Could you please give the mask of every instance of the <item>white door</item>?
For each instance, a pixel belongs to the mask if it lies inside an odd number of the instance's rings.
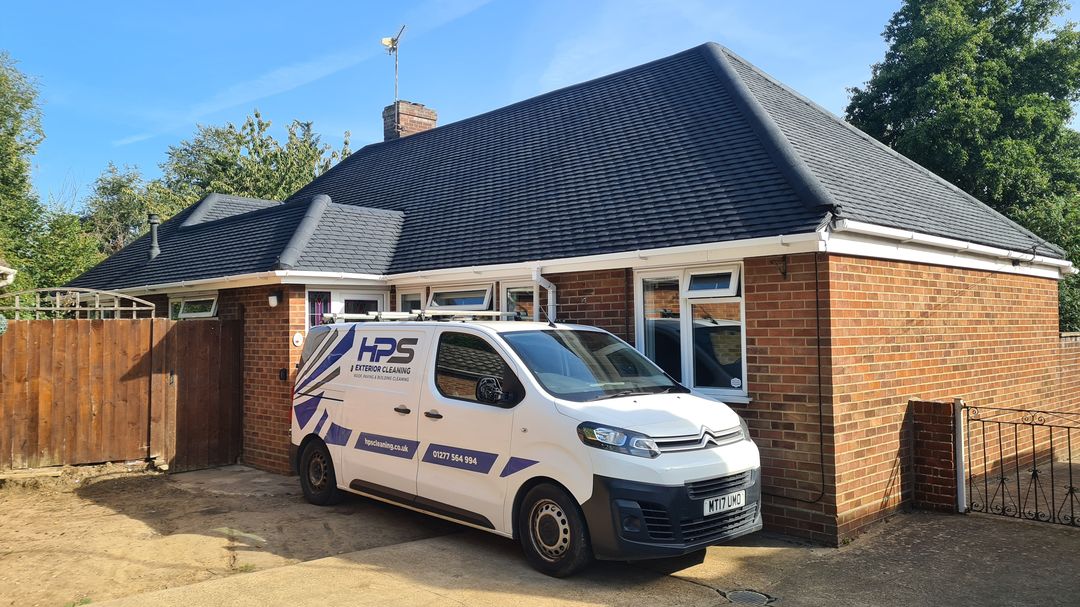
[[[355,347],[357,357],[341,368],[348,376],[342,381],[353,386],[347,393],[341,408],[344,424],[356,432],[356,438],[342,449],[343,475],[342,484],[356,490],[394,499],[410,499],[415,495],[418,454],[417,422],[420,415],[418,404],[429,347],[430,331],[398,329],[368,329],[358,333]]]
[[[522,388],[500,349],[480,333],[463,328],[441,328],[429,357],[419,422],[419,437],[422,451],[417,480],[418,504],[427,509],[482,527],[505,529],[502,517],[507,482],[499,473],[509,458],[515,401],[520,401]],[[508,395],[502,402],[491,396],[500,391]]]

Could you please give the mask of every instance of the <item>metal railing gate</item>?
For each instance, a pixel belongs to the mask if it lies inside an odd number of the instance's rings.
[[[961,510],[1080,527],[1080,444],[1080,412],[1066,412],[962,405],[963,419],[956,425],[959,432],[957,447],[963,454],[964,467],[958,477]]]

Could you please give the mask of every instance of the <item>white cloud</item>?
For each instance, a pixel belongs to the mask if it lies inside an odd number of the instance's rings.
[[[123,146],[146,140],[181,127],[194,125],[200,120],[217,112],[253,102],[298,88],[349,68],[380,54],[379,47],[369,44],[361,48],[353,48],[282,66],[248,80],[236,83],[219,91],[184,111],[163,115],[150,129],[113,141],[113,146]],[[467,15],[488,3],[490,0],[453,1],[449,0],[429,0],[404,17],[408,27],[407,34],[411,37],[417,37]]]

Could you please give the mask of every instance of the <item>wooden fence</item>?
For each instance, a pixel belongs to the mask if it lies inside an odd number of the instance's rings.
[[[0,469],[152,459],[168,464],[172,471],[236,462],[240,450],[242,385],[241,370],[241,324],[236,321],[172,321],[164,319],[127,319],[123,320],[55,320],[11,321],[0,341]]]

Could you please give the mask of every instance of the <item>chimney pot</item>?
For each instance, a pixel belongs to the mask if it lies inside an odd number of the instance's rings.
[[[400,100],[383,109],[384,135],[384,141],[389,141],[435,128],[437,124],[437,112],[420,104]]]
[[[158,227],[161,222],[158,214],[150,213],[148,216],[148,222],[150,226],[150,231],[151,241],[149,255],[149,259],[152,260],[160,254],[160,250],[158,238]]]

